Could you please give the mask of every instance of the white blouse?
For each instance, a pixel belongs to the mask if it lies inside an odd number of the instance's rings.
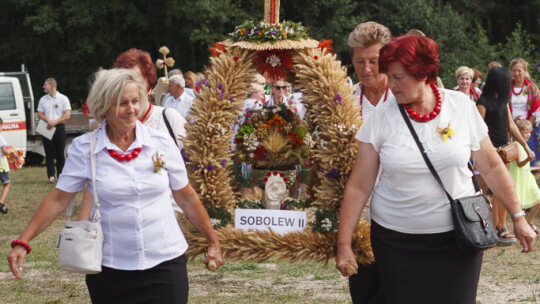
[[[182,139],[186,137],[186,133],[185,126],[186,121],[184,117],[182,117],[178,111],[174,111],[173,109],[168,109],[165,113],[170,124],[176,139],[179,149],[183,149],[183,144]],[[164,107],[152,105],[153,109],[148,119],[144,123],[144,125],[169,135],[170,138],[169,132],[164,121],[163,116]]]
[[[527,95],[524,94],[516,95],[512,93],[511,96],[512,118],[516,118],[518,116],[522,116],[526,118],[527,118],[528,111],[527,106]],[[522,88],[515,88],[513,89],[518,91]]]
[[[453,229],[449,202],[443,190],[430,172],[399,110],[396,100],[392,97],[376,109],[371,118],[364,123],[356,136],[359,141],[372,144],[378,153],[382,172],[381,176],[375,187],[371,202],[371,215],[373,220],[386,228],[405,233],[421,234],[446,232]],[[466,167],[472,152],[480,149],[480,141],[487,137],[487,127],[473,103],[462,93],[443,89],[445,94],[440,115],[425,124],[411,121],[431,161],[449,193],[455,198],[474,195],[475,191],[471,178],[472,172]],[[444,143],[437,127],[444,128],[449,126],[456,132]]]
[[[159,132],[144,126],[138,121],[135,130],[137,136],[126,152],[130,153],[137,148],[142,148],[138,157],[129,162],[120,162],[110,156],[108,149],[123,153],[115,144],[111,143],[105,132],[106,121],[95,132],[97,140],[95,150],[97,165],[96,183],[98,196],[100,202],[101,224],[104,236],[102,265],[116,269],[127,270],[144,270],[181,255],[186,251],[188,246],[174,215],[170,202],[170,189],[179,190],[189,185],[186,169],[179,151],[168,133]],[[65,166],[56,186],[60,190],[72,193],[84,190],[86,182],[92,180],[90,164],[90,151],[89,136],[85,134],[74,139],[67,158]],[[151,158],[158,152],[165,163],[158,173],[154,173],[154,162]],[[88,182],[89,191],[93,194],[93,183]]]
[[[362,105],[360,105],[361,89],[360,84],[362,83],[358,82],[354,87],[354,95],[353,93],[354,100],[354,104],[361,107],[362,118],[364,121],[368,119],[378,106],[387,101],[393,96],[392,91],[388,88],[388,94],[383,93],[376,105],[374,105],[369,101],[365,95],[362,99]],[[386,96],[386,101],[384,100]]]

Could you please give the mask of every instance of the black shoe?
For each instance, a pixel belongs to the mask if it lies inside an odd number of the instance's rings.
[[[0,203],[0,212],[4,214],[7,214],[8,212],[8,207],[7,209],[3,203]]]

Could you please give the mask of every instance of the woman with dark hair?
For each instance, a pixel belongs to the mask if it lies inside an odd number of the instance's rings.
[[[483,252],[465,252],[458,248],[448,198],[429,170],[405,121],[410,119],[412,125],[447,191],[456,198],[474,195],[475,191],[467,164],[472,155],[478,170],[509,212],[513,215],[515,231],[526,253],[534,247],[536,236],[525,219],[515,192],[511,176],[493,147],[487,133],[487,129],[474,104],[463,93],[437,88],[435,84],[439,65],[438,47],[434,41],[426,37],[402,36],[385,45],[380,51],[379,70],[387,74],[389,86],[394,96],[375,110],[370,119],[365,121],[356,137],[359,141],[357,158],[345,189],[340,212],[337,246],[336,267],[344,276],[348,276],[350,267],[358,268],[350,243],[364,206],[371,194],[371,243],[385,298],[388,303],[475,303]],[[380,178],[376,184],[380,164],[382,171]]]
[[[503,147],[509,143],[508,132],[524,147],[529,156],[534,157],[534,152],[530,150],[526,142],[521,135],[512,118],[508,103],[510,91],[510,74],[507,69],[500,67],[494,67],[488,74],[485,86],[482,95],[477,103],[477,107],[488,128],[490,139],[496,149]],[[512,243],[516,241],[515,236],[510,233],[506,227],[506,209],[502,206],[498,197],[495,194],[492,199],[493,208],[492,213],[493,222],[497,230],[500,243]],[[509,163],[505,163],[505,167],[509,168]]]

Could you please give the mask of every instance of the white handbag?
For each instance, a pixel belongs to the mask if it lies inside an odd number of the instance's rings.
[[[93,196],[95,211],[92,220],[71,221],[75,196],[71,201],[66,211],[66,225],[59,236],[57,244],[60,267],[65,270],[76,273],[87,274],[95,274],[101,272],[102,255],[103,235],[100,222],[100,213],[99,211],[100,205],[97,194],[96,185],[96,158],[93,152],[96,142],[96,138],[94,132],[89,132],[90,142],[91,168],[92,172]]]

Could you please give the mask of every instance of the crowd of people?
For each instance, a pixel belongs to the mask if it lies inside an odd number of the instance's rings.
[[[464,252],[457,245],[447,196],[430,172],[406,124],[409,119],[449,193],[455,197],[474,195],[475,191],[471,178],[476,175],[467,166],[472,163],[485,192],[491,191],[492,217],[501,244],[519,241],[525,253],[532,250],[539,230],[533,221],[540,207],[540,191],[532,172],[540,158],[540,90],[529,78],[528,63],[522,58],[512,59],[508,69],[494,61],[487,66],[485,84],[478,69],[460,65],[455,72],[457,86],[451,89],[444,89],[438,75],[440,59],[436,42],[417,31],[396,37],[382,24],[366,22],[358,25],[349,35],[348,44],[358,83],[354,85],[354,99],[364,123],[357,135],[358,153],[342,200],[338,232],[336,264],[339,271],[349,278],[350,293],[354,303],[474,303],[482,264],[483,252]],[[190,71],[183,73],[179,69],[169,71],[167,94],[162,98],[153,97],[157,80],[155,67],[149,53],[134,48],[119,55],[111,69],[97,71],[86,104],[88,116],[95,120],[96,150],[90,151],[88,134],[75,139],[64,166],[62,127],[70,113],[69,100],[57,91],[55,79],[46,79],[38,110],[39,118],[56,131],[52,140],[45,139],[48,181],[57,185],[44,200],[20,236],[14,242],[7,261],[15,277],[21,278],[20,268],[30,250],[29,242],[51,224],[66,208],[76,192],[85,190],[79,220],[88,220],[94,212],[91,181],[90,154],[95,154],[100,168],[96,178],[104,233],[103,272],[85,277],[93,303],[105,303],[129,299],[165,303],[187,303],[188,286],[185,253],[187,244],[176,222],[173,210],[183,211],[208,241],[207,264],[212,260],[219,266],[223,263],[218,239],[198,195],[190,185],[181,153],[186,132],[184,127],[198,92],[198,84],[204,76]],[[256,73],[244,103],[244,110],[259,110],[264,105],[285,104],[303,119],[306,111],[302,103],[302,92],[295,91],[290,79],[268,79]],[[376,262],[369,265],[358,264],[351,246],[352,236],[361,217],[370,221],[372,247]],[[514,141],[519,148],[519,158],[506,164],[496,151]],[[513,233],[506,227],[508,212],[513,223]],[[352,274],[346,269],[349,265],[355,270]],[[168,166],[159,166],[162,159]]]

